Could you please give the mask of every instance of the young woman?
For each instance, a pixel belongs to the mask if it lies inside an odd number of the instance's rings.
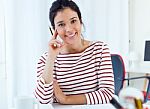
[[[52,26],[55,31],[48,45],[48,52],[44,53],[39,60],[37,70],[37,86],[35,90],[35,95],[37,99],[38,99],[40,103],[48,103],[57,102],[63,104],[96,104],[107,103],[111,100],[114,93],[114,77],[112,68],[112,64],[109,49],[105,43],[100,41],[96,41],[94,42],[86,40],[82,38],[81,31],[83,24],[81,14],[79,9],[75,2],[71,0],[55,0],[50,8],[49,17]],[[59,41],[57,37],[61,38],[63,42]]]

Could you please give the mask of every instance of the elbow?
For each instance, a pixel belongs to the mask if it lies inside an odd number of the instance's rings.
[[[38,103],[39,102],[41,104],[46,104],[53,103],[53,96],[52,95],[48,96],[42,95],[44,94],[37,93],[37,91],[35,89],[34,95]]]
[[[114,96],[115,94],[115,93],[114,89],[109,89],[106,91],[107,95],[106,93],[107,99],[106,103],[110,103],[110,102]]]

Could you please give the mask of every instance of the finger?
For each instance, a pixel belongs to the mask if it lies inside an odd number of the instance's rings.
[[[57,91],[59,90],[59,86],[57,82],[58,81],[53,81],[53,85],[54,91],[58,92]]]
[[[55,48],[57,48],[57,44],[54,43],[53,46]]]
[[[49,46],[53,47],[51,48],[56,48],[60,46],[55,42],[54,43],[50,43]]]
[[[56,39],[58,34],[57,30],[55,30],[53,35],[52,38],[52,39]]]
[[[52,40],[49,45],[55,48],[63,46],[63,43],[61,41],[57,40]]]
[[[63,42],[59,41],[61,40],[56,40],[57,44],[58,48],[59,47],[63,46]]]

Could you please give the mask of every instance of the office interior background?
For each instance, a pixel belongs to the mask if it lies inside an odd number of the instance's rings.
[[[48,28],[50,24],[48,17],[49,8],[54,0],[0,0],[0,109],[7,109],[11,108],[14,104],[14,98],[17,96],[22,96],[28,95],[33,96],[33,91],[35,86],[36,80],[36,64],[38,59],[47,49],[48,42],[51,36]],[[150,62],[144,62],[144,54],[145,40],[150,40],[150,0],[74,0],[78,5],[81,11],[85,27],[83,30],[84,38],[91,40],[98,40],[106,42],[109,46],[111,53],[116,54],[120,54],[123,58],[125,63],[126,71],[129,71],[131,67],[137,70],[141,67],[143,68],[147,68],[150,66]],[[143,86],[142,82],[133,82],[131,85],[135,87],[140,88]],[[138,75],[137,73],[133,75]],[[138,85],[141,84],[141,87]]]

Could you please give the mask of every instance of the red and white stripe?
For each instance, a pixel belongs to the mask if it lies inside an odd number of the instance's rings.
[[[58,55],[56,61],[55,59],[54,72],[54,78],[56,78],[59,85],[63,92],[67,95],[72,95],[85,94],[87,100],[87,104],[96,104],[107,103],[111,100],[112,96],[114,93],[114,77],[112,67],[111,57],[110,54],[109,49],[105,43],[98,41],[97,42],[93,42],[86,50],[80,53],[72,54],[60,54]],[[37,86],[35,90],[35,95],[38,100],[42,103],[51,103],[55,101],[53,93],[53,83],[47,84],[45,84],[44,79],[40,76],[43,72],[47,55],[47,53],[46,53],[40,57],[37,68]]]

